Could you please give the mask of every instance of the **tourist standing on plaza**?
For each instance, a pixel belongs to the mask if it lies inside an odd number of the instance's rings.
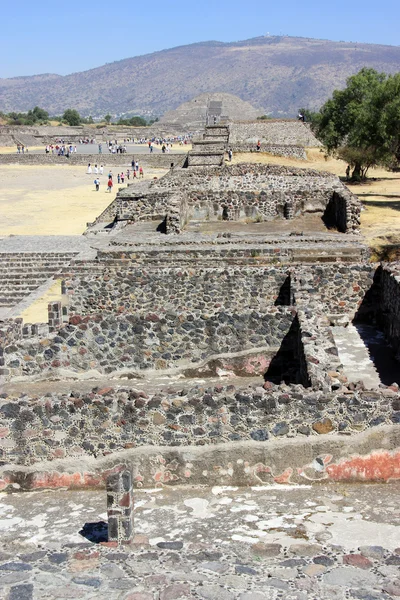
[[[121,178],[119,172],[117,175],[117,181],[119,185],[121,182]]]
[[[125,176],[123,172],[121,174],[121,183],[124,184]]]
[[[135,167],[136,171],[139,171],[139,164],[137,160],[135,163]]]
[[[104,169],[102,164],[100,167],[100,171],[99,169],[100,172],[100,175],[103,175]]]
[[[94,172],[97,176],[98,173],[98,169],[97,164],[95,164],[94,168]]]
[[[96,177],[94,181],[96,191],[99,191],[100,181],[97,177]]]
[[[111,193],[113,185],[112,177],[108,179],[107,188],[108,192],[110,192]]]
[[[91,174],[92,172],[91,164],[89,162],[87,169],[87,174]]]
[[[140,166],[139,171],[139,176],[143,178],[144,176],[144,174],[142,166]]]

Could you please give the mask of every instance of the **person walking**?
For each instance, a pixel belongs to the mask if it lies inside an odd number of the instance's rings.
[[[144,174],[142,166],[140,166],[139,171],[139,177],[143,178],[144,176]]]
[[[110,193],[111,193],[113,185],[112,177],[108,179],[107,187],[107,191]]]
[[[233,153],[231,147],[228,152],[229,162],[231,162],[232,161],[232,157]]]
[[[99,171],[101,176],[102,175],[103,175],[104,170],[103,165],[101,165]]]
[[[91,174],[92,172],[91,164],[89,163],[88,162],[87,173],[87,174]]]
[[[97,177],[96,177],[94,181],[96,191],[99,191],[100,181]]]
[[[121,183],[124,184],[125,176],[123,172],[121,174]]]
[[[121,178],[119,172],[117,175],[117,181],[119,185],[121,182]]]
[[[139,164],[137,160],[135,163],[135,167],[136,171],[139,171]]]
[[[98,173],[98,169],[97,164],[95,164],[94,168],[94,172],[97,176]]]

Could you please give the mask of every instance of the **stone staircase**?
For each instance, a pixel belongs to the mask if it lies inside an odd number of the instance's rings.
[[[362,381],[367,389],[374,389],[378,388],[381,382],[380,378],[373,362],[370,357],[370,354],[361,337],[357,329],[354,325],[350,324],[347,327],[337,326],[331,328],[338,351],[340,360],[343,366],[343,372],[350,382],[354,383]]]
[[[19,253],[0,253],[0,309],[13,308],[37,290],[50,279],[54,278],[58,274],[69,264],[77,252],[66,252],[58,253],[23,252]]]
[[[225,152],[229,139],[229,125],[216,125],[206,126],[202,141],[201,139],[194,142],[192,150],[188,154],[187,163],[187,167],[221,167],[224,163]]]

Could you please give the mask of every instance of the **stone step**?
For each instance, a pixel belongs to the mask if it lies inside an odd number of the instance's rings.
[[[347,327],[337,326],[331,328],[338,351],[340,360],[343,366],[343,372],[350,382],[355,383],[362,380],[367,389],[374,389],[378,388],[381,382],[377,371],[370,357],[369,352],[362,339],[357,329],[354,325],[350,324]]]

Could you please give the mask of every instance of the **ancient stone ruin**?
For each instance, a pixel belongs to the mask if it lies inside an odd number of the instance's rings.
[[[189,483],[233,485],[327,481],[389,481],[400,477],[400,391],[400,264],[372,264],[359,232],[360,201],[336,177],[313,170],[254,164],[227,164],[221,158],[231,135],[229,126],[211,125],[181,166],[175,166],[162,178],[149,182],[137,182],[119,191],[115,200],[88,228],[81,243],[87,246],[60,255],[57,270],[45,252],[35,257],[48,265],[48,275],[62,279],[62,301],[50,304],[48,324],[23,324],[20,319],[4,318],[1,327],[1,374],[4,391],[0,400],[1,488],[94,487],[109,488],[109,508],[115,540],[127,539],[123,527],[131,528],[131,480],[134,488]],[[22,279],[28,264],[18,251],[3,255],[5,268],[19,258]],[[370,356],[364,341],[374,340]],[[4,305],[12,309],[12,293]]]

